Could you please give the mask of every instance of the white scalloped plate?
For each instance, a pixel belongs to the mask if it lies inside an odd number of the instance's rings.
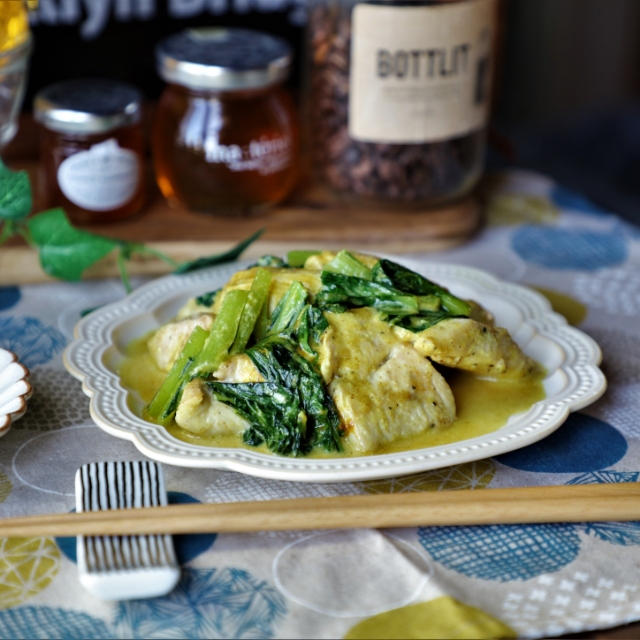
[[[28,400],[32,393],[32,389],[29,379],[29,370],[19,362],[16,354],[0,347],[0,437],[8,432],[12,424],[26,412]]]
[[[476,299],[494,314],[498,325],[507,328],[526,353],[544,365],[548,373],[544,381],[546,398],[536,403],[526,412],[515,415],[499,430],[482,436],[445,445],[388,454],[328,459],[289,458],[242,448],[220,448],[195,445],[178,440],[163,428],[140,419],[141,399],[121,385],[116,372],[131,341],[170,320],[187,299],[222,286],[235,271],[246,266],[240,262],[180,276],[168,276],[148,283],[121,301],[102,307],[81,320],[75,329],[75,340],[65,349],[64,362],[68,370],[83,383],[83,389],[90,398],[90,413],[99,426],[112,435],[130,440],[145,455],[164,463],[189,467],[226,469],[267,478],[314,482],[342,482],[404,475],[490,457],[529,445],[550,434],[564,422],[570,412],[583,408],[601,396],[607,385],[599,366],[601,349],[590,337],[567,324],[564,318],[554,312],[545,298],[532,290],[499,280],[483,271],[457,265],[413,263],[403,259],[393,258],[449,288],[460,297]]]

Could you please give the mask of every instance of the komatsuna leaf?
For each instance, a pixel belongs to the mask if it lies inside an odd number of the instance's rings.
[[[32,206],[32,197],[30,183],[28,175],[25,171],[14,171],[6,167],[0,159],[0,219],[9,220],[19,220],[24,218],[30,213]]]
[[[72,226],[63,210],[56,208],[37,214],[26,221],[31,243],[36,246],[39,252],[41,266],[45,272],[57,278],[73,281],[80,280],[84,271],[93,264],[121,245],[118,241],[77,229]]]

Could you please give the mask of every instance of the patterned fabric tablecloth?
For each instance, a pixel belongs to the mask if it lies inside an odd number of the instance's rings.
[[[617,625],[640,619],[640,522],[451,527],[178,536],[175,541],[182,568],[182,581],[168,597],[106,604],[84,591],[78,581],[74,539],[0,539],[0,638],[60,637],[79,638],[321,638],[421,638],[543,637]],[[488,227],[468,244],[447,252],[415,256],[419,259],[471,265],[543,291],[557,310],[601,344],[609,387],[603,399],[570,417],[553,435],[527,448],[487,460],[390,480],[332,485],[308,485],[256,479],[231,472],[163,467],[171,502],[219,501],[445,489],[636,481],[640,479],[640,351],[637,345],[640,304],[640,231],[539,175],[513,172],[505,176],[488,205]],[[88,461],[143,458],[130,443],[109,436],[92,423],[80,384],[63,370],[61,354],[82,311],[122,297],[122,285],[113,281],[0,288],[0,346],[14,350],[31,370],[34,392],[27,413],[0,442],[0,516],[69,511],[74,507],[73,478],[76,468]]]

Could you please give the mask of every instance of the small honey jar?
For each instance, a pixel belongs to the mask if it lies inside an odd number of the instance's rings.
[[[123,83],[106,79],[83,79],[66,81],[52,85],[39,92],[34,100],[34,117],[42,125],[41,144],[41,161],[44,171],[49,204],[63,206],[73,222],[81,224],[117,221],[137,213],[141,208],[145,200],[144,139],[141,123],[141,95],[135,88]]]
[[[289,45],[279,38],[246,29],[202,28],[183,31],[161,42],[156,49],[157,70],[167,84],[158,105],[152,140],[156,180],[163,195],[172,203],[178,203],[192,210],[234,215],[256,210],[281,201],[290,191],[296,179],[298,138],[297,123],[292,99],[283,86],[290,70],[291,54]]]

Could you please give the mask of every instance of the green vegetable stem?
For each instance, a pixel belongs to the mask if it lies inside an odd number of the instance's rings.
[[[297,268],[301,268],[305,266],[306,261],[310,256],[319,254],[321,251],[311,250],[290,250],[287,255],[287,262],[289,267]]]
[[[372,273],[370,269],[349,252],[345,250],[340,250],[333,259],[324,266],[323,272],[329,272],[368,280],[372,280]]]
[[[305,305],[308,295],[307,291],[299,281],[293,281],[286,293],[279,302],[272,315],[270,324],[267,330],[267,335],[278,335],[292,330]]]
[[[207,339],[193,365],[193,375],[201,375],[214,372],[223,362],[235,340],[239,325],[249,293],[244,290],[232,290],[227,292],[223,299],[219,312],[216,316]]]
[[[254,330],[259,317],[263,308],[267,305],[270,286],[272,278],[272,273],[268,270],[264,268],[258,268],[248,294],[248,297],[240,318],[237,332],[230,353],[234,354],[243,352]]]
[[[154,420],[166,425],[172,420],[176,410],[184,384],[188,381],[191,368],[195,360],[202,350],[208,335],[207,331],[198,326],[192,332],[181,353],[173,365],[167,376],[149,404],[146,408],[146,413]]]

